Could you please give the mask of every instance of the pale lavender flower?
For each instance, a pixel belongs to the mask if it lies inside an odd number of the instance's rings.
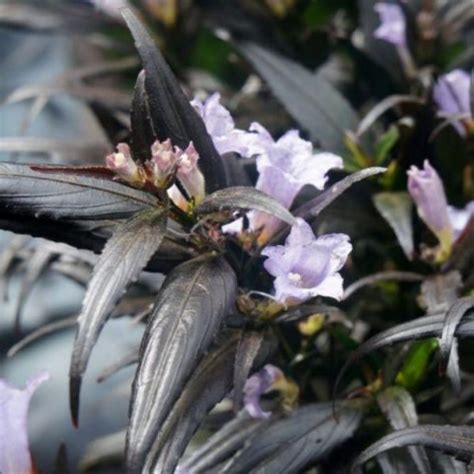
[[[0,473],[28,474],[33,472],[33,467],[29,448],[27,428],[27,420],[30,401],[37,388],[44,382],[50,378],[48,372],[41,372],[33,378],[28,381],[25,389],[19,389],[9,384],[4,380],[0,379]]]
[[[293,226],[285,244],[277,246],[269,246],[263,249],[262,255],[269,257],[264,263],[265,268],[274,278],[275,297],[280,303],[291,304],[300,303],[319,295],[333,298],[340,300],[343,294],[343,279],[339,273],[352,249],[348,236],[344,234],[327,234],[316,238],[310,226],[304,220],[297,218],[298,224]]]
[[[425,159],[422,170],[413,165],[408,172],[408,190],[416,205],[419,216],[437,237],[440,242],[442,248],[449,254],[453,241],[453,231],[450,219],[448,213],[448,206],[443,184],[436,170]]]
[[[310,185],[322,190],[328,178],[327,174],[330,169],[344,167],[342,158],[331,153],[314,153],[312,143],[301,138],[297,130],[290,130],[279,139],[275,141],[264,127],[254,122],[249,129],[254,132],[254,137],[249,143],[249,151],[257,156],[257,168],[259,173],[256,188],[273,197],[288,209],[299,192],[306,185]],[[265,213],[259,212],[249,214],[250,225],[255,230],[263,229],[258,240],[262,243],[266,242],[282,225],[280,220]]]
[[[474,219],[474,201],[470,201],[463,209],[459,209],[448,205],[448,213],[451,224],[454,234],[455,241],[459,238],[471,219]]]
[[[260,405],[261,396],[269,391],[275,383],[284,376],[280,369],[270,364],[266,364],[260,371],[249,377],[244,386],[244,406],[251,417],[263,419],[271,417],[271,412],[265,412]]]
[[[433,92],[434,98],[440,110],[447,114],[465,114],[470,113],[470,77],[468,73],[460,69],[456,69],[440,77],[436,83]]]
[[[383,2],[375,4],[374,8],[379,15],[381,23],[374,33],[374,37],[391,43],[399,47],[406,48],[406,20],[403,11],[399,5]]]
[[[247,140],[250,134],[246,131],[235,128],[235,124],[230,113],[224,106],[220,104],[220,93],[214,93],[203,102],[196,98],[191,101],[191,105],[193,105],[205,123],[206,129],[211,137],[218,152],[222,155],[231,152],[235,152],[244,157],[249,157]]]
[[[119,143],[117,146],[117,152],[110,154],[106,158],[106,166],[124,180],[133,184],[140,184],[144,182],[144,178],[139,168],[132,158],[129,146],[124,143]]]
[[[453,115],[467,118],[471,116],[470,99],[470,75],[465,71],[460,69],[456,69],[440,77],[436,83],[433,92],[433,96],[435,101],[438,106],[440,111],[447,115]],[[461,135],[465,135],[465,129],[459,121],[452,123]]]

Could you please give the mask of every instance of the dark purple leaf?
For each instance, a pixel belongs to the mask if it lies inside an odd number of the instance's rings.
[[[153,446],[148,454],[144,470],[152,472],[173,472],[191,437],[211,408],[222,399],[231,390],[233,379],[233,362],[239,349],[238,348],[248,337],[239,335],[235,335],[225,343],[208,354],[198,366],[187,383],[180,397],[162,426]],[[251,368],[258,369],[268,358],[275,347],[273,339],[267,339],[261,342],[260,348],[251,364]]]
[[[141,357],[133,385],[126,453],[126,465],[129,473],[141,473],[145,459],[173,405],[180,395],[186,382],[199,361],[212,342],[226,315],[230,313],[235,302],[237,288],[235,273],[222,257],[205,256],[182,264],[175,268],[167,277],[158,296],[154,309],[147,326],[141,347]]]
[[[456,393],[459,393],[461,388],[460,383],[460,373],[455,335],[457,328],[468,311],[474,307],[474,296],[458,299],[447,311],[440,340],[441,366],[442,370],[448,368],[448,375]]]
[[[225,175],[221,159],[217,152],[202,120],[190,104],[188,99],[184,94],[176,78],[149,34],[135,15],[128,9],[123,9],[122,14],[133,36],[145,70],[145,88],[148,99],[148,104],[153,128],[160,140],[170,139],[176,145],[184,150],[191,140],[200,156],[199,166],[206,180],[206,191],[211,192],[226,186]]]
[[[299,472],[308,464],[317,462],[352,436],[359,426],[364,411],[362,407],[337,405],[335,417],[332,403],[322,403],[303,406],[286,417],[276,418],[248,442],[225,466],[220,472],[223,474],[241,472],[250,473]]]
[[[0,204],[20,214],[38,217],[43,216],[55,219],[98,221],[106,219],[120,219],[129,217],[137,212],[156,205],[156,198],[142,191],[109,180],[75,175],[67,173],[41,172],[32,170],[30,166],[5,163],[0,163]]]
[[[261,333],[253,331],[244,335],[239,342],[234,363],[234,392],[233,396],[234,408],[236,412],[242,407],[243,392],[246,381],[254,364],[254,361],[259,352],[263,340],[263,336]]]
[[[357,458],[354,462],[351,472],[357,472],[363,464],[375,456],[388,450],[395,448],[418,445],[452,454],[461,459],[470,460],[474,453],[474,427],[466,426],[453,426],[423,425],[393,432],[383,437],[374,443],[362,453]]]
[[[418,418],[415,403],[409,392],[402,387],[394,386],[386,389],[377,396],[377,401],[382,411],[389,421],[394,430],[398,430],[411,427],[418,425]],[[410,447],[409,452],[419,472],[425,474],[430,474],[431,470],[428,458],[424,449],[420,447]]]
[[[151,121],[148,103],[148,99],[145,88],[145,72],[143,69],[139,74],[137,79],[132,103],[131,116],[131,132],[130,136],[131,140],[130,144],[133,158],[138,161],[143,162],[151,158],[151,146],[156,139],[156,135],[153,129],[153,125]]]
[[[293,212],[295,216],[303,218],[316,217],[331,203],[354,184],[371,176],[385,172],[387,168],[379,167],[372,167],[352,174],[334,184],[328,189],[315,198],[302,205]]]
[[[200,205],[196,209],[196,214],[205,214],[217,212],[227,209],[231,210],[240,209],[250,209],[262,211],[277,217],[291,226],[297,222],[290,212],[277,201],[268,195],[252,187],[242,186],[237,186],[220,190],[208,195]]]
[[[376,350],[402,342],[432,337],[440,337],[444,326],[445,317],[445,313],[444,312],[418,318],[412,321],[394,326],[374,336],[359,346],[350,356],[340,371],[336,380],[334,391],[336,392],[339,384],[343,376],[350,367],[364,356]],[[461,337],[474,336],[474,310],[470,310],[456,328],[455,335]]]
[[[84,298],[82,310],[78,320],[78,328],[74,344],[70,369],[70,394],[71,412],[73,423],[77,426],[79,405],[79,395],[82,376],[85,370],[92,350],[98,338],[100,331],[129,284],[134,281],[160,246],[166,231],[167,216],[164,210],[155,209],[140,213],[116,228],[114,233],[105,246],[95,268]]]
[[[344,139],[346,130],[353,130],[357,127],[358,119],[357,115],[348,102],[336,89],[319,74],[315,74],[293,61],[254,43],[242,41],[238,43],[239,50],[268,84],[274,94],[298,123],[309,133],[312,141],[319,143],[325,149],[341,153],[345,152]]]

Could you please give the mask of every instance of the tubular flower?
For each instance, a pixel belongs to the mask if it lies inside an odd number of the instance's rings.
[[[448,213],[451,224],[453,231],[455,240],[457,240],[463,232],[466,227],[471,219],[474,219],[474,201],[470,201],[463,209],[459,209],[448,205]]]
[[[22,390],[15,387],[0,378],[0,472],[5,473],[28,474],[34,472],[31,457],[29,450],[27,427],[27,420],[29,404],[32,397],[38,387],[49,378],[48,372],[42,372],[27,382],[26,388]]]
[[[456,69],[440,77],[436,83],[433,92],[433,97],[441,112],[448,115],[471,115],[470,102],[470,77],[468,73],[460,69]],[[460,122],[454,122],[454,125],[460,134],[464,135],[465,131]]]
[[[306,185],[311,185],[320,190],[324,188],[327,178],[327,174],[330,169],[344,167],[342,158],[331,153],[314,153],[312,143],[301,138],[298,131],[292,129],[275,142],[265,127],[255,123],[250,128],[254,133],[253,140],[250,144],[249,149],[252,153],[257,155],[257,168],[259,173],[256,188],[273,197],[289,209],[299,191]],[[249,215],[251,227],[255,230],[262,230],[259,239],[260,243],[266,242],[281,226],[281,220],[261,212],[254,212]]]
[[[183,186],[191,197],[193,197],[196,204],[200,203],[205,198],[205,180],[197,165],[199,156],[192,142],[191,142],[184,151],[179,150],[177,154],[178,164],[177,176]]]
[[[374,8],[379,15],[381,23],[379,27],[375,30],[374,35],[377,38],[388,42],[405,49],[407,45],[406,40],[406,22],[404,14],[399,5],[382,2],[375,4]]]
[[[132,184],[139,185],[143,184],[145,179],[141,169],[140,169],[131,156],[130,149],[128,145],[124,143],[119,143],[117,146],[117,152],[110,154],[106,157],[106,166],[124,180]]]
[[[167,184],[171,175],[175,172],[177,164],[177,156],[173,148],[171,141],[168,139],[162,142],[157,140],[152,144],[151,151],[152,157],[148,164],[148,168],[152,176],[153,183],[158,187],[166,187]]]
[[[343,279],[339,273],[352,249],[348,236],[344,234],[329,234],[315,237],[311,228],[304,220],[298,218],[298,222],[292,229],[284,245],[274,246],[269,246],[263,249],[262,254],[268,258],[264,263],[265,269],[275,278],[274,282],[275,296],[279,302],[290,305],[300,303],[319,295],[330,297],[340,300],[343,294]]]
[[[203,120],[205,124],[207,131],[212,138],[215,147],[221,155],[231,152],[235,152],[244,157],[249,157],[248,142],[250,134],[246,131],[235,128],[235,124],[230,113],[224,106],[220,104],[220,93],[214,93],[203,102],[196,98],[191,101],[191,103]]]
[[[418,214],[421,218],[437,237],[441,245],[440,252],[441,250],[440,258],[446,257],[450,253],[454,238],[452,224],[448,212],[448,206],[443,184],[436,170],[425,159],[422,170],[413,165],[408,172],[408,190],[416,205]]]
[[[260,371],[249,377],[244,386],[244,406],[248,413],[254,418],[259,418],[263,419],[271,417],[271,412],[265,412],[260,405],[261,396],[271,390],[278,380],[284,377],[283,372],[278,368],[270,364],[266,364]]]

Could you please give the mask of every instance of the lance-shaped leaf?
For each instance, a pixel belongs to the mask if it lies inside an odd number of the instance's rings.
[[[242,410],[231,421],[227,423],[211,437],[207,439],[205,443],[194,451],[189,458],[185,459],[181,465],[184,471],[188,470],[190,473],[215,472],[216,466],[228,459],[236,453],[247,443],[268,425],[274,419],[259,419],[253,418],[248,414],[247,410]]]
[[[352,174],[337,182],[328,189],[315,198],[304,204],[294,211],[295,215],[302,218],[315,217],[319,215],[322,211],[338,197],[354,184],[371,176],[385,172],[387,168],[379,167],[371,167]]]
[[[386,389],[377,396],[377,401],[382,411],[389,421],[393,429],[398,430],[415,426],[419,423],[415,403],[408,391],[401,387],[397,386],[393,386]],[[430,474],[431,470],[428,458],[424,449],[419,447],[410,447],[409,452],[413,459],[420,473]]]
[[[261,211],[272,215],[280,219],[290,225],[296,225],[296,220],[288,210],[272,197],[252,187],[242,186],[236,186],[217,191],[207,196],[201,204],[196,209],[196,214],[205,214],[217,212],[222,210],[249,209]]]
[[[237,334],[233,336],[225,343],[208,354],[197,367],[163,425],[151,449],[148,453],[144,472],[173,472],[191,437],[211,408],[215,406],[232,389],[233,375],[233,363],[240,344],[247,339],[246,335]],[[276,347],[272,338],[267,338],[262,344],[253,361],[250,368],[258,369],[268,358]]]
[[[79,395],[82,376],[85,370],[93,347],[105,322],[110,315],[118,301],[123,294],[128,284],[135,280],[153,255],[158,249],[165,235],[167,218],[165,210],[155,209],[140,213],[116,228],[114,233],[105,246],[101,256],[94,269],[93,274],[85,295],[81,313],[78,319],[78,328],[74,344],[70,370],[70,398],[72,421],[77,425],[79,405]]]
[[[202,120],[190,104],[183,92],[176,78],[158,49],[150,35],[135,15],[128,9],[123,9],[122,14],[133,36],[145,70],[145,84],[151,121],[158,138],[163,141],[169,138],[176,145],[185,150],[191,140],[200,156],[199,166],[206,180],[206,191],[211,192],[226,186],[224,169],[220,156],[217,152]]]
[[[394,326],[374,336],[359,346],[350,356],[339,373],[335,383],[335,392],[345,372],[356,362],[366,355],[381,348],[402,342],[432,337],[438,337],[441,335],[445,321],[445,312],[418,318],[412,321]],[[455,330],[455,336],[465,337],[474,335],[474,310],[469,310]]]
[[[239,50],[268,84],[272,91],[298,123],[308,131],[312,140],[321,144],[323,148],[340,153],[345,152],[344,139],[346,130],[353,130],[357,127],[358,119],[357,115],[348,102],[336,89],[319,74],[315,74],[293,61],[254,43],[246,42],[239,42]]]
[[[260,332],[252,331],[245,335],[239,342],[234,363],[234,394],[233,398],[234,406],[234,411],[238,411],[242,407],[243,393],[245,384],[248,378],[253,365],[254,365],[254,361],[258,354],[263,340],[263,336]]]
[[[413,257],[414,251],[414,244],[412,220],[412,212],[413,202],[408,193],[402,192],[383,192],[375,195],[373,199],[376,208],[393,230],[405,254],[410,261]]]
[[[97,221],[108,219],[119,219],[129,217],[135,213],[155,205],[157,200],[151,195],[110,180],[66,173],[47,171],[48,172],[35,171],[28,165],[0,163],[0,204],[15,212],[24,215],[37,217],[44,216],[49,218],[58,219]]]
[[[257,436],[252,438],[225,466],[220,472],[225,473],[247,472],[251,473],[298,472],[310,462],[316,462],[320,460],[335,448],[351,437],[360,424],[364,410],[360,407],[337,405],[337,420],[334,414],[332,403],[322,403],[303,406],[287,417],[276,419],[267,425]]]
[[[139,74],[136,83],[131,111],[131,132],[130,136],[131,140],[130,145],[133,158],[138,161],[143,162],[151,158],[151,146],[156,138],[151,119],[148,103],[148,99],[145,88],[145,72],[143,69]]]
[[[441,451],[445,453],[453,454],[460,459],[470,460],[474,453],[474,427],[468,426],[450,426],[424,425],[396,431],[383,437],[373,444],[359,455],[353,464],[351,472],[357,472],[362,465],[373,457],[390,449],[417,445]]]
[[[135,377],[132,394],[126,453],[126,465],[129,473],[138,473],[142,471],[144,461],[165,419],[181,392],[192,371],[203,354],[209,347],[225,317],[231,310],[234,304],[237,290],[235,273],[222,257],[205,256],[182,264],[175,268],[167,277],[158,296],[154,310],[147,326],[141,347],[141,359]]]
[[[474,296],[457,299],[447,311],[440,340],[441,366],[444,369],[448,368],[448,375],[455,391],[459,393],[461,388],[459,364],[455,334],[457,328],[468,311],[474,307]]]

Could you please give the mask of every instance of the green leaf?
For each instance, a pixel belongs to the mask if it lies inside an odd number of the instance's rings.
[[[375,164],[381,165],[385,162],[387,157],[389,153],[393,148],[397,142],[400,136],[398,128],[395,126],[391,126],[379,139],[375,147]]]
[[[395,380],[398,384],[404,387],[408,390],[416,390],[421,384],[425,378],[427,369],[433,353],[438,349],[439,343],[437,338],[431,338],[424,341],[416,342],[409,352],[402,367],[398,373]]]

